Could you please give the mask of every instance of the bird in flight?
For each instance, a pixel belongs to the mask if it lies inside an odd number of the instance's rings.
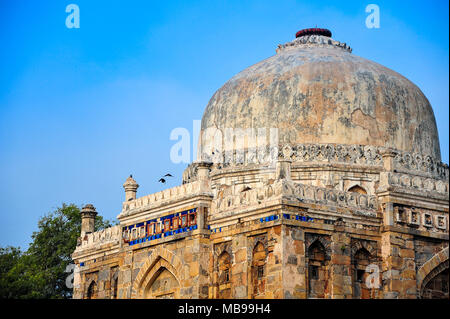
[[[164,183],[167,181],[163,178],[160,178],[158,182]]]
[[[174,176],[169,173],[168,172],[165,176],[164,174],[164,177],[172,177]]]

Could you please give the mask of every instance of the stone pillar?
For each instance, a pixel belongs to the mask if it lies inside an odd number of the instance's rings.
[[[132,292],[132,277],[133,255],[133,251],[128,249],[123,255],[123,264],[120,266],[118,276],[118,299],[127,299],[131,298]]]
[[[282,266],[283,262],[283,247],[285,247],[284,242],[282,229],[283,225],[278,225],[271,228],[268,233],[268,251],[266,267],[267,272],[266,279],[266,290],[265,297],[268,299],[279,299],[284,298],[284,290],[283,283],[286,277],[284,275]],[[295,246],[295,250],[297,250],[297,246]],[[301,235],[297,233],[296,235]]]
[[[345,223],[341,220],[337,220],[335,224],[335,230],[331,237],[331,259],[329,265],[329,284],[330,288],[328,292],[330,298],[335,299],[348,299],[352,298],[352,285],[351,262],[351,245],[350,241],[351,239],[345,231]],[[326,296],[327,298],[327,291]]]
[[[395,150],[391,149],[388,148],[381,152],[381,155],[383,159],[383,164],[385,171],[393,171],[394,169],[394,159],[397,154],[397,153]]]
[[[387,202],[382,204],[383,206],[383,224],[386,226],[392,226],[394,223],[394,206],[392,202]]]
[[[125,190],[125,201],[128,201],[136,199],[136,193],[139,186],[136,182],[132,177],[132,175],[130,175],[127,179],[123,185],[123,186]]]
[[[276,164],[276,179],[284,179],[291,180],[291,160],[279,159]]]
[[[73,299],[81,299],[82,297],[82,288],[80,270],[80,266],[77,264],[75,264],[74,267],[73,287]]]
[[[86,204],[82,209],[80,213],[82,222],[81,225],[81,237],[84,237],[85,234],[92,233],[95,231],[95,218],[97,214],[95,207],[91,204]]]
[[[293,298],[298,299],[307,299],[306,271],[305,254],[305,237],[303,229],[293,226],[282,225],[282,245],[283,249],[282,260],[282,272],[284,296],[285,299],[289,299]]]
[[[209,236],[210,232],[209,231],[205,232],[200,231],[202,230],[206,230],[207,228],[207,220],[208,206],[199,206],[197,209],[197,226],[201,233],[208,234]]]
[[[232,244],[232,248],[233,254],[231,270],[232,275],[231,278],[232,283],[231,285],[232,293],[231,291],[232,298],[237,299],[248,298],[248,280],[247,276],[248,262],[248,253],[247,240],[246,235],[240,234],[233,238]]]
[[[417,295],[416,280],[414,244],[412,235],[399,233],[391,231],[386,231],[382,233],[381,242],[382,267],[383,297],[385,299],[415,299]]]
[[[197,179],[200,180],[208,180],[209,178],[209,171],[212,164],[213,163],[207,162],[197,162]]]
[[[208,272],[209,267],[211,246],[209,239],[204,234],[200,233],[195,235],[193,239],[193,264],[190,265],[199,269],[191,269],[190,274],[196,275],[190,278],[192,281],[193,291],[192,296],[189,297],[201,299],[207,299],[208,297],[211,280],[210,272]]]

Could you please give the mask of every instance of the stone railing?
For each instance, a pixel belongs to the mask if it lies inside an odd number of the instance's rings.
[[[122,210],[118,217],[119,218],[130,215],[134,211],[137,209],[146,207],[150,206],[159,206],[168,203],[168,202],[180,200],[187,197],[190,197],[201,194],[201,193],[210,192],[210,189],[208,180],[198,180],[193,182],[184,184],[155,193],[151,194],[123,203]]]
[[[381,168],[383,165],[383,159],[381,155],[383,148],[374,146],[337,144],[299,144],[295,145],[289,144],[281,144],[277,146],[252,148],[245,149],[243,152],[232,151],[227,155],[218,151],[213,155],[203,154],[203,159],[214,163],[213,168],[218,169],[236,166],[245,166],[251,164],[262,164],[274,167],[277,160],[281,159],[286,160],[290,160],[294,163],[340,163],[364,165],[377,166]],[[193,175],[190,171],[186,170],[186,175],[189,173]]]
[[[335,163],[374,166],[382,169],[384,162],[382,154],[388,149],[383,147],[368,145],[328,144],[281,144],[279,145],[245,149],[243,152],[232,151],[227,155],[222,152],[216,151],[214,155],[203,154],[204,159],[213,163],[213,169],[219,169],[230,167],[246,166],[250,164],[275,166],[276,161],[280,159],[292,161],[293,164],[304,163]],[[448,180],[449,178],[449,166],[429,156],[424,156],[414,153],[402,152],[394,149],[395,155],[393,162],[393,169],[409,173],[413,175],[419,175]],[[191,178],[195,180],[195,175],[193,172],[194,167],[190,167],[190,171],[186,170],[186,176],[190,174]]]
[[[119,224],[115,226],[111,227],[92,233],[86,234],[77,244],[77,250],[81,250],[89,248],[97,248],[104,244],[119,244],[121,239],[121,228]]]
[[[403,173],[383,172],[380,176],[380,187],[384,188],[388,186],[394,186],[412,189],[415,189],[422,192],[435,192],[444,195],[448,197],[449,191],[449,183],[444,181],[440,179],[429,178],[420,176],[416,176]]]
[[[279,180],[272,184],[238,193],[236,194],[226,194],[221,198],[213,199],[212,213],[238,209],[247,206],[258,205],[266,201],[278,199],[289,199],[307,203],[312,203],[350,208],[352,210],[371,211],[365,215],[376,216],[377,204],[376,196],[372,196],[350,192],[344,192],[334,189],[325,188],[284,180]]]
[[[449,179],[449,166],[429,156],[423,156],[419,154],[410,153],[406,152],[397,152],[394,158],[394,168],[399,169],[410,171],[413,173],[425,173],[432,176],[436,178],[447,180]]]
[[[364,194],[360,194],[355,192],[345,192],[335,189],[325,188],[294,182],[286,182],[283,186],[283,193],[284,197],[290,196],[290,197],[303,202],[343,207],[352,209],[376,212],[378,205],[376,196],[372,196]]]
[[[257,205],[264,201],[275,199],[281,195],[282,195],[282,181],[278,181],[270,185],[265,185],[265,186],[247,190],[236,193],[231,193],[231,192],[223,194],[223,196],[219,195],[213,200],[212,207],[212,214],[232,209],[235,209],[243,206],[252,205]]]
[[[382,148],[373,146],[336,144],[305,144],[291,145],[287,144],[280,147],[279,158],[288,159],[293,162],[326,162],[343,163],[367,165],[382,166],[383,164],[383,160],[381,153]]]

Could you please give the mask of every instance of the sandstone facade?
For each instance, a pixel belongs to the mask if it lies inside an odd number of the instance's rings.
[[[200,160],[191,164],[184,172],[182,185],[142,197],[136,197],[138,185],[130,175],[124,185],[126,198],[118,218],[121,224],[95,233],[91,226],[96,214],[91,205],[85,209],[81,236],[73,257],[76,267],[74,282],[74,298],[392,298],[449,298],[448,276],[449,262],[449,167],[441,162],[437,132],[431,106],[417,87],[396,73],[374,63],[351,55],[348,46],[323,36],[310,36],[279,47],[276,57],[264,61],[239,74],[213,96],[202,119],[202,131],[212,127],[223,132],[227,128],[280,127],[278,142],[263,146],[245,142],[243,152],[228,148],[228,152],[208,148],[203,140],[199,148]],[[267,161],[269,153],[275,160]],[[266,107],[275,109],[271,114]]]

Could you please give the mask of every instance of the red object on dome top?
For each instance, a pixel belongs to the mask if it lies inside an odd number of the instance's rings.
[[[306,29],[303,29],[297,32],[296,34],[296,38],[303,36],[310,35],[320,35],[324,36],[331,37],[332,35],[331,31],[327,29],[317,28],[310,28]]]

